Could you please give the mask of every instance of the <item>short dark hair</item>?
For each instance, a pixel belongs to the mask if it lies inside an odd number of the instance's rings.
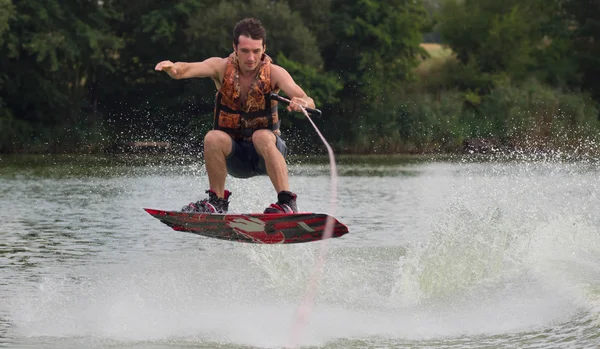
[[[254,18],[245,18],[236,24],[233,30],[233,41],[236,46],[239,44],[239,38],[241,35],[249,37],[254,40],[262,39],[264,45],[266,45],[266,30],[262,25],[260,21]]]

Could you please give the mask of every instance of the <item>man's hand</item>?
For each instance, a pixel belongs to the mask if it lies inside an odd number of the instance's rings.
[[[303,108],[307,107],[310,105],[309,104],[305,99],[297,97],[293,97],[288,105],[287,110],[290,111],[301,112]]]
[[[166,60],[158,63],[155,68],[156,71],[163,71],[167,73],[171,78],[177,78],[177,73],[178,75],[179,69],[178,64],[176,64],[168,60]]]

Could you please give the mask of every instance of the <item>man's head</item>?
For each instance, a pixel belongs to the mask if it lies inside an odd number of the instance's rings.
[[[260,62],[262,56],[266,48],[266,31],[258,19],[250,18],[246,18],[235,25],[233,32],[233,50],[237,53],[239,65],[242,71],[251,71],[255,69]]]
[[[233,33],[233,41],[234,45],[238,46],[240,36],[244,36],[250,38],[254,40],[261,40],[264,47],[266,44],[266,30],[262,25],[260,21],[254,18],[247,18],[238,22],[234,28]]]

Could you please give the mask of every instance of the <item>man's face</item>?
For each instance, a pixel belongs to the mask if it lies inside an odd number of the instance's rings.
[[[262,56],[265,51],[265,48],[261,39],[255,40],[249,37],[241,35],[237,47],[236,47],[234,43],[234,50],[237,52],[239,65],[242,72],[251,72],[257,67],[260,62]]]

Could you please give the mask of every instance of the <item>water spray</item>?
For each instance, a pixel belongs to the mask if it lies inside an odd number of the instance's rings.
[[[301,303],[298,307],[293,321],[288,346],[292,348],[296,348],[310,317],[315,299],[317,295],[321,280],[325,262],[328,251],[328,242],[333,233],[334,220],[332,216],[334,216],[337,205],[337,169],[333,150],[312,119],[309,114],[320,116],[322,115],[321,110],[300,106],[303,113],[309,121],[324,144],[327,149],[330,164],[331,190],[329,212],[330,217],[327,218],[326,225],[323,235],[323,239],[320,243],[320,248],[308,282],[304,297]],[[270,98],[289,104],[291,100],[272,93]]]

